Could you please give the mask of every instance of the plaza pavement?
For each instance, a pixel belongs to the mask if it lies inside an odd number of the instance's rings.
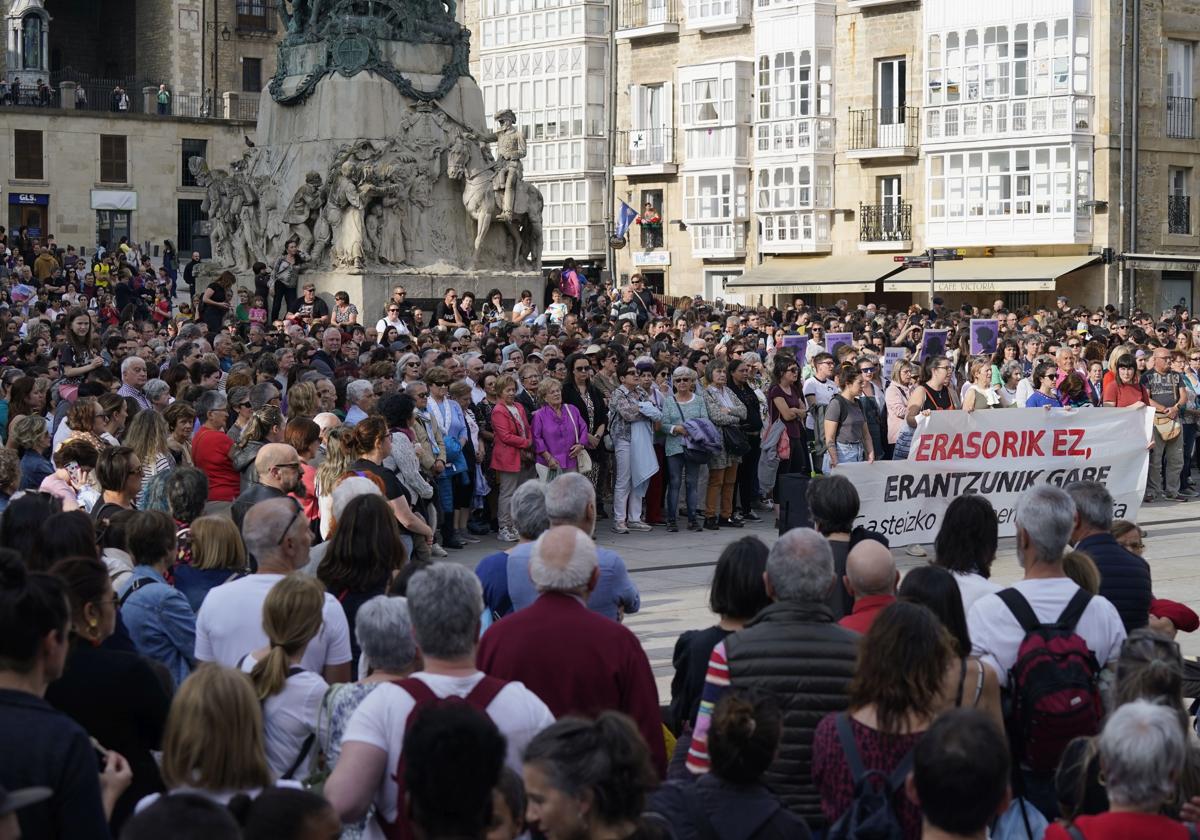
[[[764,521],[737,529],[669,534],[659,526],[649,533],[614,534],[607,519],[597,523],[597,543],[620,553],[641,593],[641,612],[626,617],[625,623],[640,639],[654,669],[661,703],[668,703],[673,672],[671,658],[676,640],[683,631],[707,627],[716,622],[707,607],[708,588],[715,563],[725,545],[745,535],[756,535],[769,545],[777,538],[768,513],[763,513]],[[1189,503],[1161,502],[1143,506],[1138,521],[1147,532],[1145,555],[1152,567],[1155,595],[1183,602],[1200,612],[1200,546],[1197,542],[1197,525],[1200,521],[1200,499]],[[1013,539],[1002,539],[991,577],[999,583],[1010,583],[1021,577]],[[474,566],[482,556],[507,547],[490,537],[461,551],[451,551],[448,559]],[[1185,656],[1200,656],[1200,631],[1177,636]],[[903,549],[892,549],[901,573],[928,560],[907,555]]]

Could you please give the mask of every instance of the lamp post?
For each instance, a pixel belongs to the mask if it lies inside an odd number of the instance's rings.
[[[212,33],[212,101],[209,105],[210,116],[216,116],[216,101],[219,94],[219,41],[229,41],[232,35],[227,23],[220,22],[218,17],[219,9],[214,1],[213,12],[213,20],[204,22],[205,34]]]

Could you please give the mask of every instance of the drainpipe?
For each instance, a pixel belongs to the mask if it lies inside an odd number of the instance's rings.
[[[618,95],[616,33],[618,8],[617,0],[611,0],[609,6],[608,51],[610,87],[608,93],[608,107],[606,111],[607,132],[605,182],[605,190],[606,262],[610,277],[608,289],[617,288],[617,277],[616,252],[610,241],[615,232],[615,187],[614,174],[616,142]]]
[[[1120,82],[1119,105],[1120,109],[1119,166],[1119,195],[1118,202],[1119,208],[1118,254],[1123,254],[1125,250],[1125,241],[1126,207],[1125,203],[1126,127],[1126,76],[1127,54],[1127,0],[1121,0],[1121,33]],[[1117,270],[1118,294],[1118,311],[1125,315],[1126,311],[1125,291],[1128,271],[1122,259]]]
[[[1133,30],[1132,103],[1130,176],[1129,232],[1128,247],[1130,252],[1136,253],[1138,249],[1137,236],[1139,165],[1139,134],[1138,121],[1140,93],[1140,0],[1133,2]],[[1129,304],[1131,308],[1136,305],[1136,289],[1135,276],[1132,269],[1129,269]]]

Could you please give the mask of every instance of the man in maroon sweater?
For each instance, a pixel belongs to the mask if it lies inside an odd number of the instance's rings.
[[[588,610],[586,602],[598,578],[597,552],[592,539],[574,526],[557,526],[546,531],[534,545],[528,572],[540,595],[532,605],[507,616],[483,634],[476,661],[480,670],[499,679],[520,681],[544,701],[556,717],[574,714],[592,717],[605,710],[616,710],[631,717],[649,746],[651,755],[660,776],[665,776],[667,762],[656,685],[647,656],[634,634],[622,625]]]

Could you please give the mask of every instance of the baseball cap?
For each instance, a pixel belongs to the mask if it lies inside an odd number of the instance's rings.
[[[0,786],[0,816],[5,816],[27,806],[47,800],[53,795],[53,790],[48,787],[32,787],[9,791]]]

